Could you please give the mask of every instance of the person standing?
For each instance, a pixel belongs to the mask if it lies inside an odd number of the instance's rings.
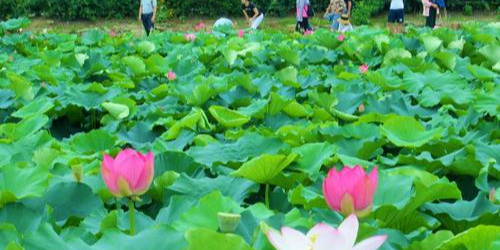
[[[389,0],[391,1],[390,8],[388,16],[388,26],[389,30],[393,33],[402,33],[403,29],[404,21],[404,4],[403,0]],[[394,24],[396,24],[396,27],[394,27]]]
[[[297,9],[296,17],[297,21],[300,31],[304,33],[308,31],[310,31],[309,19],[308,12],[310,5],[310,1],[308,0],[297,0],[296,3],[296,11]]]
[[[423,8],[423,16],[426,17],[426,26],[432,28],[434,28],[436,23],[436,16],[439,9],[438,5],[436,4],[431,0],[422,0]]]
[[[241,7],[245,17],[247,20],[249,24],[251,29],[257,29],[260,25],[262,22],[264,18],[264,14],[249,0],[241,0],[242,4]]]
[[[348,16],[350,18],[352,13],[353,3],[353,1],[351,0],[344,0],[346,7],[346,12],[345,12]]]
[[[147,35],[148,37],[153,27],[154,29],[154,22],[156,18],[157,6],[157,0],[140,0],[139,15],[138,20],[142,22]]]
[[[324,17],[330,21],[331,23],[331,30],[334,31],[338,31],[339,26],[339,22],[338,20],[347,10],[344,0],[331,0],[329,5],[325,12],[325,13]]]

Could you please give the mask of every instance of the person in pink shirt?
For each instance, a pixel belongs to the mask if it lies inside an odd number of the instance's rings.
[[[300,31],[304,33],[311,30],[310,29],[308,11],[310,7],[310,1],[308,0],[297,0],[296,3],[297,12],[296,17],[300,30]]]
[[[423,16],[426,17],[426,26],[432,28],[434,28],[436,24],[436,16],[439,10],[439,9],[438,5],[431,0],[422,0],[423,8]]]

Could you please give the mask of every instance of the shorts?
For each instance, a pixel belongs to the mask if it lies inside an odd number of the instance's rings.
[[[388,21],[390,23],[404,23],[404,9],[396,9],[394,10],[392,9],[389,10]]]

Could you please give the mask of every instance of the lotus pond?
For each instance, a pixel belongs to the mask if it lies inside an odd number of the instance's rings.
[[[30,23],[25,18],[0,22],[0,249],[132,250],[140,249],[199,250],[295,250],[326,249],[297,242],[281,248],[268,239],[287,241],[287,232],[301,233],[329,225],[338,233],[359,219],[356,243],[371,237],[385,237],[381,250],[500,250],[500,24],[464,24],[461,30],[408,28],[406,35],[391,35],[385,31],[363,26],[343,36],[321,29],[308,36],[270,31],[249,32],[227,31],[208,33],[156,33],[148,38],[93,30],[80,34],[18,32]],[[154,166],[152,174],[132,185],[125,176],[110,176],[116,168],[144,161],[144,170]],[[368,249],[359,247],[331,245],[329,249]],[[346,190],[338,194],[339,183],[344,183]],[[283,240],[277,230],[284,226]],[[311,244],[322,240],[310,236]],[[123,153],[136,158],[120,158]],[[145,171],[132,178],[143,178]]]

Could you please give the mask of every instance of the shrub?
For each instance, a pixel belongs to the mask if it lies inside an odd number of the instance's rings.
[[[133,16],[137,15],[138,5],[140,3],[136,0],[108,0],[104,1],[100,0],[47,0],[47,15],[50,17],[65,20],[94,20],[98,18],[122,18],[128,16]]]
[[[465,4],[464,11],[464,15],[468,16],[472,16],[473,14],[473,9],[471,5],[467,4],[466,6]]]

